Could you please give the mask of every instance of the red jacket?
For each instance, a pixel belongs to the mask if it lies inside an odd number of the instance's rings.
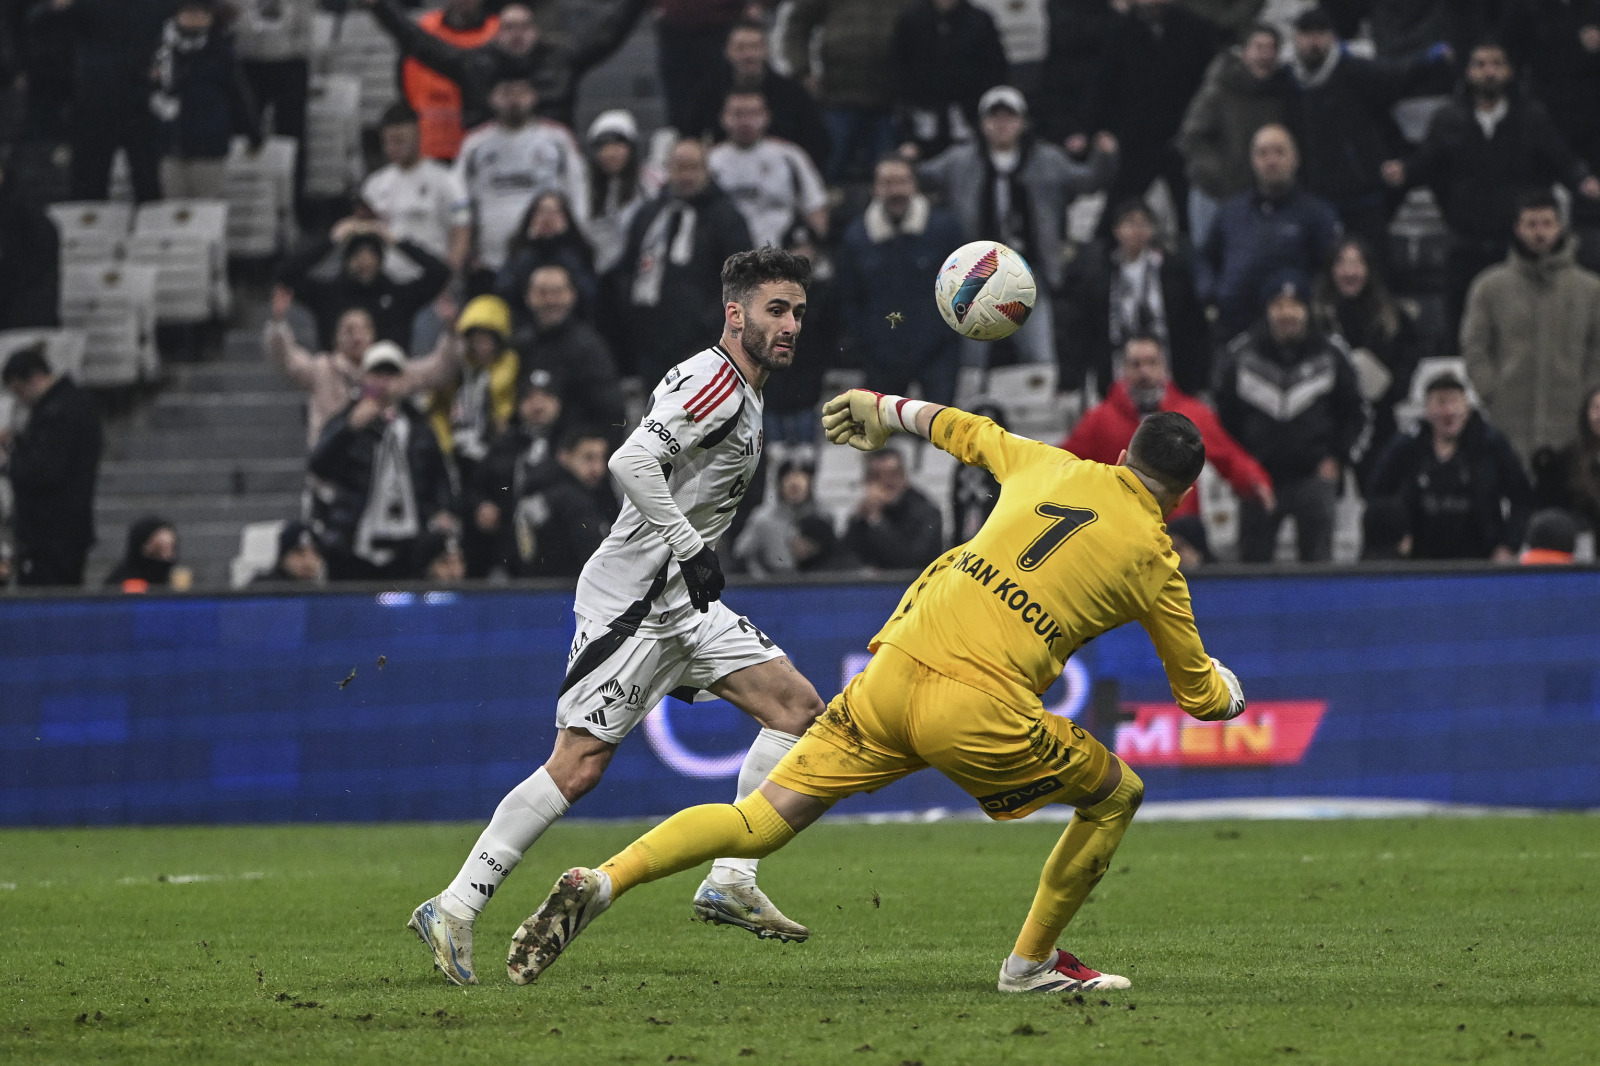
[[[1208,460],[1240,496],[1254,496],[1261,485],[1272,485],[1269,475],[1222,426],[1214,413],[1200,401],[1180,391],[1169,382],[1159,406],[1160,410],[1177,412],[1189,418],[1201,432]],[[1081,458],[1108,464],[1115,463],[1121,451],[1127,447],[1142,418],[1121,381],[1113,385],[1106,400],[1086,413],[1060,447]],[[1171,517],[1186,517],[1199,515],[1198,493],[1190,493]]]

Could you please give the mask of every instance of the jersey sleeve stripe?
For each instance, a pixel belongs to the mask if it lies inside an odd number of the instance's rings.
[[[684,409],[693,415],[695,408],[699,405],[722,387],[729,372],[728,364],[724,364],[710,381],[689,400],[684,405]]]
[[[692,420],[697,423],[703,420],[715,411],[729,397],[734,394],[737,389],[737,379],[730,377],[714,396],[691,413]]]

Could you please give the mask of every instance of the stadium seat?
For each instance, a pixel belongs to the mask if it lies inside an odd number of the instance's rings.
[[[157,268],[108,263],[95,266],[74,266],[63,268],[60,313],[65,326],[82,331],[86,336],[85,355],[81,369],[80,384],[98,387],[119,387],[160,378],[160,357],[155,345]]]
[[[1008,429],[1020,435],[1052,443],[1060,440],[1066,433],[1065,415],[1067,411],[1057,398],[1057,368],[1052,364],[1021,364],[988,370],[985,395],[978,399],[995,403],[1004,409]]]
[[[111,201],[76,201],[51,204],[47,210],[59,233],[61,262],[64,266],[88,263],[98,263],[122,258],[133,220],[133,209],[130,204]]]
[[[369,12],[350,10],[337,22],[334,39],[326,59],[326,70],[329,75],[351,77],[358,81],[360,88],[358,111],[361,129],[376,129],[383,113],[397,98],[396,71],[400,58],[397,46]]]
[[[272,570],[276,564],[277,540],[285,521],[276,521],[248,523],[241,531],[239,553],[230,561],[230,587],[237,589],[246,587],[257,577]]]
[[[359,79],[344,75],[331,75],[313,80],[307,118],[307,134],[304,149],[307,153],[306,195],[319,198],[338,197],[354,189],[363,175],[360,116],[362,87]]]
[[[227,182],[228,220],[226,243],[228,256],[238,258],[267,258],[292,245],[294,238],[294,173],[299,143],[293,138],[273,136],[266,141],[260,151],[251,154],[244,138],[235,138],[228,160]]]
[[[194,200],[169,200],[143,205],[136,214],[133,236],[129,245],[129,261],[156,267],[158,271],[157,318],[162,324],[190,324],[228,316],[231,311],[232,296],[227,277],[228,204],[224,201]]]

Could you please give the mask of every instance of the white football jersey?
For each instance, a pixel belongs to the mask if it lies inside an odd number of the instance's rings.
[[[465,136],[454,170],[466,190],[473,209],[478,258],[490,269],[499,270],[506,261],[507,245],[535,194],[549,189],[565,193],[573,218],[588,217],[587,163],[569,128],[557,122],[536,119],[514,131],[491,122]]]
[[[725,350],[717,344],[670,369],[652,394],[649,412],[622,447],[642,447],[661,463],[674,502],[705,543],[713,546],[729,527],[759,463],[764,442],[762,395],[747,381]],[[702,616],[693,610],[681,571],[667,543],[627,499],[610,534],[580,572],[574,610],[584,618],[631,631],[664,634],[694,627]]]
[[[785,233],[796,214],[808,214],[827,206],[826,190],[819,172],[805,151],[788,141],[768,136],[746,149],[727,141],[717,145],[708,154],[708,167],[717,185],[727,192],[746,220],[754,246],[758,248],[769,244],[781,247]]]
[[[363,184],[360,197],[390,229],[396,240],[409,240],[421,246],[440,259],[448,258],[451,230],[471,223],[471,210],[466,191],[457,175],[443,164],[431,159],[422,159],[409,170],[390,164],[370,175]]]

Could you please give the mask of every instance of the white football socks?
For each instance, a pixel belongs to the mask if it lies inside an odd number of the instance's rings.
[[[570,805],[543,766],[518,785],[501,801],[461,870],[440,898],[440,907],[452,917],[469,922],[475,920],[495,891],[547,828],[566,813]]]
[[[1050,959],[1040,962],[1023,958],[1012,952],[1004,962],[1004,971],[1008,976],[1016,978],[1027,977],[1042,971],[1052,965],[1055,957],[1053,953]]]
[[[738,774],[736,801],[742,800],[755,791],[777,764],[800,739],[800,737],[763,727],[748,751]],[[708,879],[719,886],[751,885],[755,883],[758,860],[741,858],[722,858],[715,861]]]

